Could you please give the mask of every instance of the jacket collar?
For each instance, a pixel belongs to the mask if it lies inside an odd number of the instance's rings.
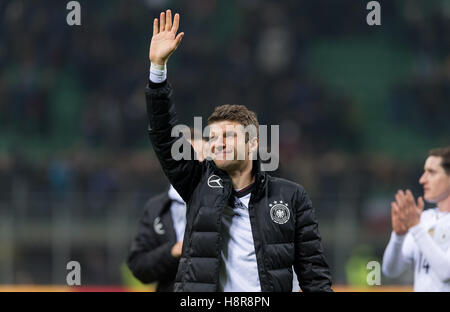
[[[252,172],[255,177],[255,187],[253,193],[254,193],[254,197],[255,199],[259,199],[264,192],[266,188],[267,182],[267,173],[261,170],[261,162],[259,158],[259,157],[255,160],[253,160],[253,165]]]
[[[252,174],[255,178],[254,186],[252,192],[254,195],[255,199],[260,197],[266,187],[267,179],[267,173],[261,170],[261,162],[259,157],[253,161],[252,170]],[[213,160],[209,161],[214,169],[214,172],[218,175],[223,179],[225,183],[229,183],[231,186],[231,179],[227,172],[217,167]]]

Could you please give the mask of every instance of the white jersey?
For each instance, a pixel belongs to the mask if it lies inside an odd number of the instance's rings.
[[[422,213],[420,223],[410,229],[406,235],[400,236],[392,232],[391,237],[385,252],[383,259],[383,273],[389,277],[397,277],[407,269],[414,267],[414,291],[423,292],[435,291],[440,292],[450,292],[450,213],[439,212],[437,208],[426,210]]]

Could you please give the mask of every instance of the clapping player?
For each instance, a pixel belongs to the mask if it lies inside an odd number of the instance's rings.
[[[424,172],[419,181],[423,187],[425,200],[436,205],[434,208],[423,211],[424,207],[424,199],[420,196],[417,201],[409,190],[404,191],[399,190],[395,197],[395,201],[391,204],[392,212],[392,221],[393,231],[383,258],[383,271],[386,276],[397,277],[409,268],[414,268],[414,291],[450,291],[450,152],[450,147],[431,150],[425,163]]]

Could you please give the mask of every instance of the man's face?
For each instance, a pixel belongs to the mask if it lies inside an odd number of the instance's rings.
[[[245,143],[245,131],[243,126],[237,122],[231,121],[219,121],[209,125],[210,129],[209,136],[209,155],[214,161],[218,168],[228,171],[236,170],[244,167],[251,159],[249,156],[249,152],[254,152],[257,148],[258,140],[254,138]]]
[[[429,156],[426,161],[424,168],[424,172],[419,181],[419,183],[423,185],[424,191],[424,199],[430,202],[437,203],[442,201],[446,199],[450,194],[450,175],[447,175],[444,169],[441,165],[442,157],[433,156]]]

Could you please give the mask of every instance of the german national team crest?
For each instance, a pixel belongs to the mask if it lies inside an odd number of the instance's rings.
[[[283,202],[284,201],[274,201],[273,203],[269,204],[269,207],[271,207],[270,211],[270,215],[273,221],[278,224],[284,224],[289,220],[290,216],[290,212],[288,208],[288,204]]]

